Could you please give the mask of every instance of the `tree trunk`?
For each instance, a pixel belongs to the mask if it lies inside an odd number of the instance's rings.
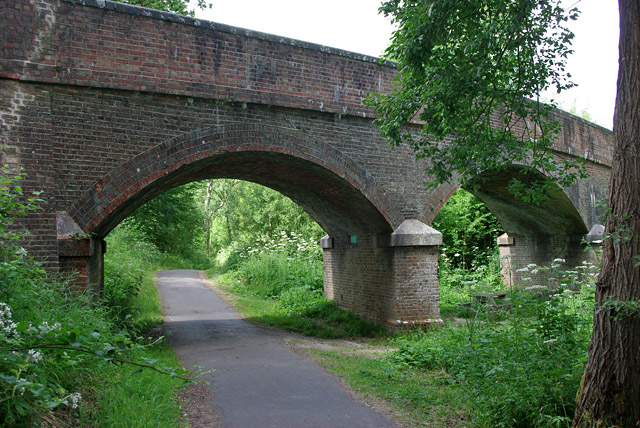
[[[610,210],[607,220],[607,231],[611,237],[605,240],[602,269],[597,283],[594,327],[587,365],[577,397],[577,406],[573,427],[613,427],[628,428],[640,426],[640,311],[638,307],[640,300],[640,162],[640,0],[619,0],[620,20],[620,55],[616,105],[614,120],[614,153],[608,205]]]

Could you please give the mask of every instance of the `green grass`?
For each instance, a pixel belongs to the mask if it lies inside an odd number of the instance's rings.
[[[237,280],[232,277],[218,276],[213,279],[219,282],[228,299],[232,300],[238,310],[247,320],[279,328],[304,334],[308,336],[331,339],[354,337],[371,337],[384,335],[385,331],[377,325],[362,319],[351,313],[341,309],[331,302],[322,299],[309,308],[305,308],[300,311],[292,311],[283,306],[279,300],[266,298],[237,292]],[[244,290],[244,286],[239,289]]]
[[[448,427],[469,427],[470,412],[464,397],[464,389],[462,385],[452,382],[450,376],[444,370],[434,370],[424,371],[412,368],[400,369],[395,368],[386,359],[376,359],[343,351],[314,349],[310,351],[314,359],[333,373],[341,377],[354,391],[375,402],[383,401],[388,412],[396,418],[411,426],[428,426],[433,428]]]
[[[164,319],[163,306],[162,302],[155,284],[155,272],[149,271],[143,275],[139,292],[133,299],[133,305],[135,309],[134,323],[135,322],[137,331],[146,331],[162,323]]]
[[[180,404],[176,396],[176,390],[184,381],[147,369],[140,370],[138,367],[125,365],[117,367],[111,365],[106,367],[94,376],[94,381],[99,384],[99,388],[94,389],[91,397],[96,405],[90,409],[85,409],[82,422],[95,427],[106,428],[155,428],[159,427],[168,428],[185,426],[180,413]],[[140,353],[137,357],[158,360],[157,366],[168,366],[179,367],[180,363],[171,349],[165,345],[159,344]]]

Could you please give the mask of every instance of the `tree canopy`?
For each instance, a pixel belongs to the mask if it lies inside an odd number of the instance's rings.
[[[573,181],[583,171],[574,161],[563,161],[553,157],[550,148],[559,130],[559,123],[548,119],[553,106],[541,102],[541,93],[551,87],[558,92],[574,86],[565,70],[567,57],[572,52],[570,43],[574,35],[565,27],[568,21],[578,17],[576,8],[566,11],[560,7],[560,0],[438,0],[391,0],[383,3],[380,10],[399,26],[386,53],[386,57],[398,63],[397,91],[372,98],[378,117],[377,122],[382,134],[395,146],[406,142],[420,158],[430,158],[428,172],[433,178],[433,186],[452,180],[455,173],[463,184],[487,169],[500,169],[514,163],[526,165],[565,185]],[[408,127],[409,123],[420,123],[421,131],[418,136]]]

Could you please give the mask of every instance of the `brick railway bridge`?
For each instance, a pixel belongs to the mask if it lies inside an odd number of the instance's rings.
[[[370,91],[389,91],[397,69],[374,58],[248,30],[102,0],[0,0],[0,162],[28,173],[22,187],[26,192],[43,190],[47,203],[19,223],[30,231],[29,249],[50,270],[75,271],[80,284],[99,290],[103,279],[104,237],[140,205],[172,187],[207,178],[236,178],[260,183],[283,193],[304,208],[328,233],[321,243],[324,250],[325,294],[340,305],[381,323],[424,323],[439,321],[438,250],[442,234],[428,226],[458,185],[450,184],[427,191],[425,167],[408,148],[390,149],[372,122],[373,111],[361,103]],[[473,190],[502,223],[509,236],[501,237],[502,251],[511,255],[512,269],[530,262],[545,263],[556,256],[578,261],[584,256],[579,241],[601,222],[596,202],[605,199],[612,153],[612,133],[578,118],[557,112],[564,131],[555,145],[556,155],[585,157],[591,177],[554,193],[541,207],[530,207],[512,199],[505,189],[510,173],[487,173],[480,187]]]

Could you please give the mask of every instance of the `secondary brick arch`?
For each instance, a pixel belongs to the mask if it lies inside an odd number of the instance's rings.
[[[275,189],[290,197],[312,215],[325,231],[331,235],[386,234],[391,232],[389,204],[370,173],[348,156],[322,141],[309,139],[296,130],[261,124],[239,123],[193,132],[161,143],[143,152],[117,167],[88,190],[74,205],[69,213],[84,232],[104,236],[137,208],[155,196],[171,188],[193,181],[211,178],[236,178],[256,182]]]
[[[542,181],[545,177],[539,172],[523,173],[524,169],[523,165],[513,165],[499,171],[485,171],[463,187],[478,198],[488,208],[501,224],[505,232],[498,240],[503,276],[507,284],[519,283],[521,279],[518,270],[532,263],[547,267],[552,260],[558,258],[565,259],[568,266],[576,266],[595,255],[585,252],[585,238],[590,241],[598,241],[603,237],[589,235],[590,229],[602,219],[603,212],[596,212],[594,204],[588,205],[581,203],[584,199],[596,200],[596,190],[604,187],[596,175],[581,179],[566,189],[553,184],[542,200],[535,204],[525,202],[513,194],[509,187],[512,180],[517,179],[525,185]],[[427,221],[431,222],[451,197],[461,186],[457,183],[448,183],[437,188],[440,195],[438,202],[429,213]],[[582,190],[590,189],[589,199],[580,195]]]
[[[565,190],[556,185],[552,185],[541,202],[537,204],[527,203],[515,196],[509,188],[512,179],[516,179],[527,185],[528,182],[539,181],[543,179],[542,173],[531,173],[523,175],[523,167],[519,165],[513,165],[499,171],[485,171],[463,187],[483,202],[502,224],[505,230],[510,234],[553,235],[560,233],[571,235],[582,235],[588,232],[585,220],[579,211],[579,205],[575,204]],[[443,207],[458,189],[462,187],[458,182],[451,182],[439,186],[435,205],[429,205],[424,210],[426,217],[426,222],[431,223]]]

